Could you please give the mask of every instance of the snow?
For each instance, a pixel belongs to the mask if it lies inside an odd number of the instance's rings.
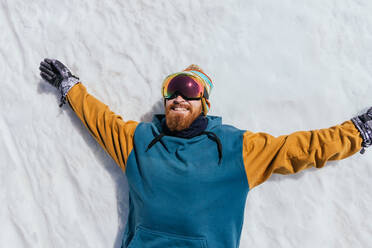
[[[127,120],[150,121],[152,114],[163,111],[160,96],[160,84],[165,75],[182,70],[192,63],[200,65],[216,84],[211,97],[211,115],[222,115],[224,123],[255,132],[262,131],[277,136],[297,131],[324,128],[339,124],[361,113],[371,106],[372,76],[372,2],[368,0],[305,0],[197,1],[88,0],[76,1],[38,0],[34,1],[0,0],[0,74],[2,79],[0,95],[0,247],[120,247],[128,211],[128,188],[125,176],[114,162],[93,139],[67,104],[59,109],[59,96],[55,89],[40,79],[38,69],[40,61],[46,57],[59,59],[71,68],[91,93]],[[294,175],[275,175],[266,182],[249,193],[246,204],[244,224],[241,239],[241,247],[372,247],[372,192],[372,151],[368,150],[364,155],[358,154],[343,160],[329,163],[322,169],[309,169]]]

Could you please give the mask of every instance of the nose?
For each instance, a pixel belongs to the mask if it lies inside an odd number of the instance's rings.
[[[175,103],[176,102],[182,102],[186,101],[180,94],[179,95],[178,94],[176,98],[174,98]]]

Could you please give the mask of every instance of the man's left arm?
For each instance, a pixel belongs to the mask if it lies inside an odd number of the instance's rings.
[[[346,121],[341,124],[325,129],[295,132],[291,134],[275,137],[266,133],[253,133],[249,131],[245,132],[243,138],[243,159],[249,187],[251,189],[267,180],[273,173],[286,174],[292,174],[311,167],[321,168],[325,165],[327,161],[336,160],[341,160],[354,154],[360,150],[365,142],[358,127],[354,123],[356,117],[351,120]]]

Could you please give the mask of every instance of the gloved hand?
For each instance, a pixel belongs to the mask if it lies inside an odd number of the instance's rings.
[[[365,150],[364,148],[369,147],[372,143],[372,107],[368,109],[366,113],[351,119],[360,132],[363,139],[362,145],[363,149],[361,151],[362,155],[363,154]]]
[[[46,58],[40,64],[39,68],[40,72],[40,76],[46,81],[55,87],[60,90],[61,94],[62,94],[60,108],[65,102],[67,93],[72,86],[79,82],[79,78],[73,75],[69,69],[62,63],[59,61],[54,59],[50,59]]]

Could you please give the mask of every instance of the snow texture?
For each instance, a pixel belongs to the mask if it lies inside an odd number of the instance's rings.
[[[60,59],[78,76],[90,92],[126,120],[150,121],[152,114],[163,112],[159,86],[166,75],[182,70],[192,63],[200,65],[216,84],[211,97],[211,115],[222,115],[224,123],[255,132],[263,131],[277,136],[298,131],[331,127],[360,114],[372,105],[372,0],[268,0],[206,1],[82,0],[38,0],[34,1],[0,0],[0,70],[1,80],[0,103],[0,247],[120,247],[128,211],[128,186],[125,176],[114,162],[93,139],[68,105],[59,108],[59,95],[55,89],[40,79],[38,69],[40,61],[46,57]],[[372,247],[372,150],[367,150],[364,155],[358,154],[343,160],[329,163],[322,169],[311,169],[289,176],[275,175],[248,194],[240,247],[341,247]]]

